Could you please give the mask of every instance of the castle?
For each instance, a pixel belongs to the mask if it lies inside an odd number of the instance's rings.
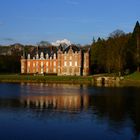
[[[86,50],[84,53],[81,49],[74,45],[71,45],[64,49],[61,47],[60,47],[57,49],[48,49],[44,50],[38,49],[35,53],[31,54],[28,54],[27,57],[23,56],[21,58],[21,74],[55,74],[59,76],[62,75],[78,76],[82,75],[85,76],[89,74],[89,50]]]

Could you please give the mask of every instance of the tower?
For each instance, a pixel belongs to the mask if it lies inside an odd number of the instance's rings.
[[[84,52],[83,56],[84,54],[83,59],[83,76],[85,76],[89,75],[89,49],[85,52]]]
[[[57,64],[58,71],[57,75],[61,75],[61,57],[62,51],[59,49],[57,53],[58,65]]]

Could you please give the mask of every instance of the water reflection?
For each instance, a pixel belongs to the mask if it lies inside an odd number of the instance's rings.
[[[84,96],[76,95],[58,95],[54,96],[30,96],[21,98],[21,104],[22,104],[26,107],[31,108],[48,109],[64,110],[69,111],[77,111],[81,109],[81,107],[83,108],[87,108],[88,104],[88,95],[82,95]]]
[[[108,134],[112,132],[116,134],[117,139],[126,139],[126,137],[132,139],[139,139],[140,129],[140,99],[139,88],[99,88],[91,87],[80,85],[68,85],[34,84],[24,84],[19,85],[10,85],[16,87],[20,90],[15,90],[15,88],[10,88],[9,94],[15,92],[12,97],[7,98],[7,96],[3,96],[2,89],[0,89],[0,111],[5,110],[12,111],[13,109],[22,110],[22,113],[32,114],[35,118],[39,118],[43,121],[47,119],[51,120],[51,126],[53,119],[56,119],[66,117],[65,123],[67,124],[71,118],[71,112],[75,113],[73,117],[76,118],[75,124],[71,124],[74,126],[77,124],[80,130],[80,124],[85,122],[84,127],[87,128],[87,132],[91,135],[94,133],[89,131],[92,130],[94,131],[101,125],[100,131],[104,131],[101,129],[106,129],[106,133],[102,132],[105,136],[107,132]],[[49,113],[53,113],[53,118],[47,115]],[[38,117],[38,110],[43,115]],[[125,133],[125,138],[121,136]],[[87,125],[91,126],[88,129]],[[6,89],[8,94],[8,87],[7,89]],[[19,94],[17,97],[17,93]]]

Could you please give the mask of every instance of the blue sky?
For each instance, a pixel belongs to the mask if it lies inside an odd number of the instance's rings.
[[[0,44],[11,44],[17,42],[25,44],[35,44],[42,40],[53,42],[57,40],[60,40],[65,38],[69,40],[73,43],[82,44],[90,44],[94,35],[95,38],[100,37],[106,38],[113,30],[120,29],[126,32],[132,32],[134,26],[137,20],[140,20],[140,0],[0,0]]]

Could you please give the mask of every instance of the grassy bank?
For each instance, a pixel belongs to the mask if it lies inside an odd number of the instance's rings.
[[[140,72],[135,72],[131,74],[126,76],[125,77],[126,80],[131,80],[140,81]]]
[[[53,83],[72,83],[83,84],[87,84],[85,83],[90,84],[92,81],[92,77],[88,76],[84,77],[86,76],[43,76],[39,75],[35,76],[29,75],[20,75],[16,74],[18,75],[14,74],[16,75],[0,75],[0,82],[38,82]]]
[[[122,84],[126,86],[140,86],[140,72],[135,72],[129,75],[125,76],[124,75],[124,80],[121,81],[121,85]]]
[[[102,75],[86,76],[49,76],[35,75],[37,76],[29,75],[24,75],[16,74],[10,75],[12,74],[7,75],[5,74],[1,74],[0,77],[0,82],[12,82],[16,83],[21,82],[27,83],[31,82],[36,83],[34,82],[42,83],[40,82],[47,83],[59,83],[76,84],[94,84],[94,80],[93,80],[94,78],[92,77],[101,76],[107,76],[109,75],[104,75],[100,74]],[[140,86],[140,73],[136,72],[131,74],[123,77],[125,78],[124,79],[120,81],[120,86]],[[110,74],[109,76],[111,76]]]

